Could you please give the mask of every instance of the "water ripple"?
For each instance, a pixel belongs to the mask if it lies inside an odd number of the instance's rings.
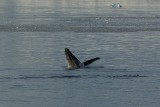
[[[124,79],[137,78],[148,77],[146,76],[145,76],[137,74],[133,74],[119,75],[101,75],[98,74],[94,75],[59,75],[45,76],[35,76],[33,75],[29,76],[23,75],[25,76],[13,77],[0,77],[1,80],[10,79],[67,79],[65,78],[70,79],[77,78],[75,79],[82,78],[107,78],[120,79]]]
[[[53,25],[29,25],[25,24],[23,25],[0,25],[0,31],[9,32],[62,32],[66,31],[79,32],[128,32],[145,31],[160,31],[160,28],[156,26],[157,27],[151,26],[145,26],[147,27],[141,26],[105,26],[101,27],[95,26],[75,26]]]

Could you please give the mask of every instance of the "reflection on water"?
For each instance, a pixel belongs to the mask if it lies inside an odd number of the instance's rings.
[[[85,32],[120,32],[125,31],[122,29],[126,29],[126,31],[146,31],[150,30],[155,31],[159,31],[159,25],[160,21],[159,20],[160,16],[159,12],[159,8],[156,7],[159,3],[152,1],[151,5],[147,0],[139,1],[123,1],[125,0],[120,1],[124,8],[119,9],[115,9],[111,8],[112,0],[101,1],[93,0],[85,0],[81,1],[77,0],[76,1],[70,0],[61,0],[57,1],[57,0],[38,1],[34,0],[32,1],[28,1],[14,0],[10,1],[2,0],[0,6],[1,10],[0,15],[0,31],[23,32],[25,31],[30,32],[35,32],[39,31],[46,32],[62,31]],[[137,5],[143,3],[144,6],[141,7]],[[155,7],[153,7],[153,4],[157,4]]]
[[[62,16],[67,15],[65,16],[73,15],[85,15],[83,14],[90,15],[88,14],[93,15],[104,15],[112,12],[118,14],[117,9],[116,10],[111,8],[111,5],[116,2],[120,3],[123,7],[123,8],[119,10],[127,9],[132,10],[140,9],[150,11],[151,9],[155,9],[159,8],[160,2],[159,0],[151,0],[153,1],[147,0],[140,0],[142,1],[136,0],[131,0],[133,1],[127,0],[121,0],[117,1],[109,0],[98,0],[100,1],[94,0],[80,0],[82,1],[76,0],[45,0],[47,1],[42,0],[36,1],[38,0],[21,1],[23,0],[13,0],[11,1],[1,0],[1,2],[0,6],[1,10],[0,15],[4,17],[0,17],[2,18],[10,18],[10,21],[16,20],[23,17],[26,18],[30,17],[34,18],[41,17],[51,17]]]

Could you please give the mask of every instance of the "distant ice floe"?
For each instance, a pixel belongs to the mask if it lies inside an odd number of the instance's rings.
[[[123,6],[118,3],[114,3],[110,6],[113,8],[121,8]]]

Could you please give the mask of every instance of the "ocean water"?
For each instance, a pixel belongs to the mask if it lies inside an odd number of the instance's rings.
[[[0,107],[159,107],[160,103],[160,36],[160,9],[158,5],[159,1],[153,1],[151,5],[148,1],[143,0],[143,5],[141,6],[137,0],[130,2],[123,0],[120,1],[122,8],[111,8],[112,0],[105,1],[103,0],[49,0],[32,0],[25,1],[19,0],[1,0],[0,7],[0,96]],[[66,47],[70,49],[80,61],[95,57],[99,57],[102,58],[86,68],[71,70],[66,70],[67,62],[65,58],[64,51]]]

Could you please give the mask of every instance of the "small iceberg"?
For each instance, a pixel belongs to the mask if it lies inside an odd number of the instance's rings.
[[[112,6],[112,8],[121,8],[123,6],[118,3],[114,3],[110,6]]]

